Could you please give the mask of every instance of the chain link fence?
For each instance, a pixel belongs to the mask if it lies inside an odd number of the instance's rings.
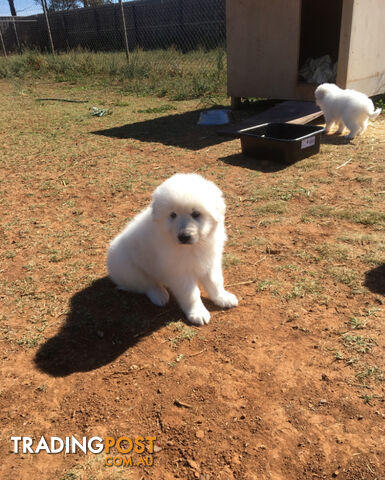
[[[66,52],[78,49],[97,52],[126,50],[128,53],[138,48],[144,50],[173,48],[184,53],[199,49],[209,50],[225,46],[226,33],[225,8],[225,0],[135,0],[121,3],[115,0],[115,3],[105,4],[97,7],[81,8],[55,12],[48,10],[46,17],[43,13],[26,17],[0,17],[0,54],[7,55],[28,50],[38,50],[44,52]]]

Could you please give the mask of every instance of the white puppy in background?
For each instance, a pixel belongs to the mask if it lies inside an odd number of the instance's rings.
[[[175,174],[164,182],[154,191],[151,205],[137,215],[111,243],[108,252],[107,265],[110,278],[121,289],[146,294],[153,303],[160,306],[165,305],[169,299],[168,289],[172,292],[189,321],[196,325],[208,324],[211,316],[201,300],[198,282],[202,285],[211,300],[217,305],[223,308],[235,307],[238,303],[237,298],[225,290],[222,272],[222,254],[226,236],[224,225],[225,204],[222,193],[215,184],[196,174]]]
[[[323,112],[326,124],[326,131],[328,134],[334,123],[338,125],[338,133],[343,134],[345,127],[350,131],[346,138],[351,139],[361,134],[366,130],[369,119],[374,120],[381,112],[380,108],[375,110],[372,100],[362,93],[357,91],[348,89],[344,90],[334,84],[324,83],[317,87],[315,91],[315,96],[316,102]]]

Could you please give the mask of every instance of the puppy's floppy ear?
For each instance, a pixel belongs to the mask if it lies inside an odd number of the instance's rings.
[[[160,213],[159,208],[157,208],[155,203],[153,200],[150,206],[152,218],[155,222],[156,221],[160,219]]]
[[[327,91],[324,85],[320,85],[315,91],[315,97],[318,101],[322,101],[324,98],[326,94],[326,90]]]
[[[161,202],[157,201],[156,202],[154,198],[150,206],[152,217],[152,219],[155,221],[159,221],[162,217],[162,212],[163,210]]]
[[[216,191],[212,197],[212,201],[205,204],[205,208],[213,219],[217,222],[223,221],[226,209],[226,207],[222,192],[215,186]]]
[[[154,221],[158,221],[162,218],[164,207],[164,202],[162,202],[161,197],[159,193],[159,186],[154,192],[152,197],[152,201],[150,205],[150,206],[152,217]]]

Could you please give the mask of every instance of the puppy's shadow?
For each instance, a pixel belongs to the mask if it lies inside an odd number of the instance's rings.
[[[104,277],[95,281],[89,286],[75,294],[72,298],[70,304],[70,309],[65,322],[58,333],[43,344],[35,355],[34,361],[38,369],[54,377],[64,377],[76,372],[83,372],[90,371],[110,363],[139,341],[143,337],[149,335],[167,323],[183,319],[182,314],[177,305],[173,300],[164,308],[155,307],[144,295],[132,294],[127,292],[119,291],[108,278]]]
[[[380,265],[380,266],[366,272],[365,277],[364,285],[372,292],[378,294],[385,295],[385,264]]]
[[[353,140],[355,139],[350,139],[346,138],[346,136],[334,133],[330,133],[332,134],[323,134],[321,138],[321,144],[338,145],[351,145]]]

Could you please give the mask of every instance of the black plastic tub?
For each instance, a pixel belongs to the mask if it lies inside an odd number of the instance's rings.
[[[244,154],[258,158],[286,163],[292,163],[315,154],[319,152],[320,146],[320,137],[325,128],[317,126],[293,124],[285,123],[267,123],[257,127],[238,132],[241,140],[242,151]]]

